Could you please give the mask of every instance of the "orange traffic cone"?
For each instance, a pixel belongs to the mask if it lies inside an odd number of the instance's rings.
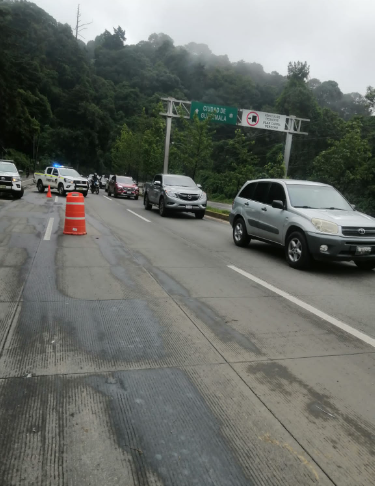
[[[51,189],[50,188],[50,184],[48,187],[47,198],[52,198]]]
[[[76,192],[67,194],[66,203],[66,207],[65,224],[63,233],[66,235],[86,235],[85,213],[84,200],[84,196],[80,193],[74,193]]]

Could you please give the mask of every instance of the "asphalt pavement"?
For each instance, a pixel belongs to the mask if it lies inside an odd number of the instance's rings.
[[[365,273],[349,263],[317,265],[307,273],[288,268],[282,251],[255,241],[244,249],[234,246],[229,223],[206,218],[201,221],[186,213],[162,219],[156,210],[145,211],[140,201],[108,198],[104,191],[85,199],[87,236],[63,236],[65,199],[54,194],[51,200],[31,186],[20,201],[0,196],[0,454],[0,485],[159,486],[325,485],[368,486],[375,483],[375,374],[375,272]]]

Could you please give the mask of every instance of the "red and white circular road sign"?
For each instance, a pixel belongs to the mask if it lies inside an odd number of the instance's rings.
[[[251,112],[249,112],[247,116],[247,123],[248,125],[253,127],[257,125],[259,122],[259,115],[257,112],[253,111]]]

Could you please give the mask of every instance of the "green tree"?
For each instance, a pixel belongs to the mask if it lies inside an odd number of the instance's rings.
[[[278,144],[270,150],[269,150],[266,156],[266,164],[263,168],[261,174],[258,175],[258,177],[271,178],[285,178],[285,168],[283,152],[283,144]]]
[[[375,110],[375,88],[371,87],[373,86],[368,86],[365,97],[372,112],[373,114]]]
[[[157,118],[154,118],[151,128],[145,131],[143,139],[143,161],[142,174],[146,179],[152,177],[157,173],[162,172],[164,157],[164,147],[165,129],[163,121]]]
[[[352,203],[356,203],[364,210],[374,212],[375,208],[374,195],[375,197],[375,159],[372,157],[369,142],[361,136],[362,125],[359,121],[347,122],[344,136],[340,140],[330,141],[330,147],[321,153],[315,158],[313,166],[314,170],[313,177],[316,180],[334,185],[339,190],[347,196]]]
[[[142,148],[139,144],[138,136],[132,132],[126,124],[124,124],[120,135],[116,140],[113,145],[111,153],[112,155],[112,170],[115,174],[134,176],[139,172],[141,162]]]
[[[185,174],[190,176],[194,179],[199,170],[203,169],[208,169],[211,165],[211,156],[213,148],[213,144],[212,137],[214,133],[210,123],[210,118],[200,121],[196,114],[193,119],[189,121],[181,117],[180,123],[181,127],[175,130],[173,138],[174,142],[171,151],[171,158],[173,166]]]

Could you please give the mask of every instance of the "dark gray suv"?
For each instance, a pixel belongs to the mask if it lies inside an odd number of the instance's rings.
[[[321,259],[348,261],[354,261],[359,268],[366,270],[375,269],[375,219],[354,209],[338,191],[331,186],[321,183],[305,181],[274,179],[264,179],[262,180],[248,181],[242,188],[234,201],[230,217],[230,222],[233,228],[233,239],[237,246],[247,246],[252,238],[285,247],[286,258],[290,266],[297,268],[307,268],[312,259]]]

